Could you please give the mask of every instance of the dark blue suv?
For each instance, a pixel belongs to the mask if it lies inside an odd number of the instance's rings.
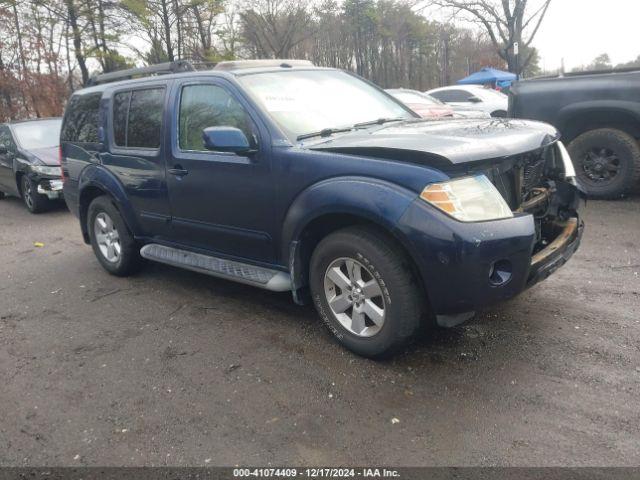
[[[425,121],[382,90],[355,75],[335,69],[317,68],[303,60],[224,62],[207,71],[194,71],[184,62],[97,76],[93,86],[74,93],[68,104],[60,137],[65,201],[79,218],[83,235],[104,268],[115,276],[132,274],[144,258],[276,291],[292,291],[296,303],[313,302],[323,321],[339,341],[353,351],[371,357],[389,354],[408,344],[422,324],[455,325],[469,318],[476,309],[514,296],[544,278],[566,262],[579,245],[583,226],[577,211],[580,199],[571,162],[555,128],[540,123],[498,119]]]

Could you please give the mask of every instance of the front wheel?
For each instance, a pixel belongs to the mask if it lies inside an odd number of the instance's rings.
[[[568,148],[576,168],[577,180],[589,196],[593,198],[610,199],[622,197],[632,189],[640,179],[640,147],[635,139],[630,135],[619,130],[611,129],[598,129],[584,133],[571,142]]]
[[[37,192],[37,183],[32,180],[25,174],[21,178],[21,195],[27,209],[32,213],[36,214],[47,210],[50,204],[48,197]]]
[[[109,197],[101,196],[93,200],[89,206],[87,218],[87,226],[92,247],[97,258],[103,267],[110,273],[117,276],[127,276],[138,270],[141,264],[141,258],[135,241],[118,210]]]
[[[340,343],[357,354],[368,357],[382,357],[395,353],[412,341],[418,330],[425,312],[425,297],[411,270],[409,260],[392,238],[368,227],[351,227],[331,234],[320,242],[312,255],[310,267],[310,286],[316,309],[326,325]]]

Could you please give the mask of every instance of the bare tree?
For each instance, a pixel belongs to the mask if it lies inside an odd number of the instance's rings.
[[[290,56],[293,48],[311,35],[311,16],[305,2],[300,0],[253,0],[248,3],[248,8],[240,13],[243,35],[248,47],[257,57],[286,58]]]
[[[428,4],[449,9],[454,16],[463,15],[471,21],[477,23],[485,29],[498,54],[507,64],[510,71],[517,74],[521,74],[535,56],[535,51],[531,45],[547,13],[551,0],[539,0],[533,7],[529,0],[429,0]],[[517,42],[520,48],[520,55],[515,54],[514,47]]]

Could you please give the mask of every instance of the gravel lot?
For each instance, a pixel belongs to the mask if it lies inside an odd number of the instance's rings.
[[[380,363],[358,358],[334,344],[311,308],[297,307],[287,294],[276,294],[159,265],[149,265],[138,276],[124,280],[106,275],[82,241],[77,220],[62,207],[43,215],[31,216],[17,199],[0,200],[0,465],[372,465],[418,466],[427,465],[640,465],[640,197],[620,202],[589,202],[585,215],[588,224],[581,250],[567,266],[517,299],[480,313],[465,326],[436,332],[393,360]]]

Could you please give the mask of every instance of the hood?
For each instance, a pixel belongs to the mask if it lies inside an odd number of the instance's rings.
[[[28,150],[27,152],[31,157],[40,161],[45,165],[52,166],[59,166],[59,149],[58,145],[53,147],[49,147],[33,149]]]
[[[368,155],[418,163],[449,165],[457,165],[491,159],[496,159],[528,152],[550,145],[559,139],[560,134],[554,127],[543,123],[521,120],[508,120],[492,118],[488,119],[437,121],[411,121],[399,123],[392,123],[377,129],[361,130],[331,138],[307,147],[314,150],[331,151],[357,155]]]

